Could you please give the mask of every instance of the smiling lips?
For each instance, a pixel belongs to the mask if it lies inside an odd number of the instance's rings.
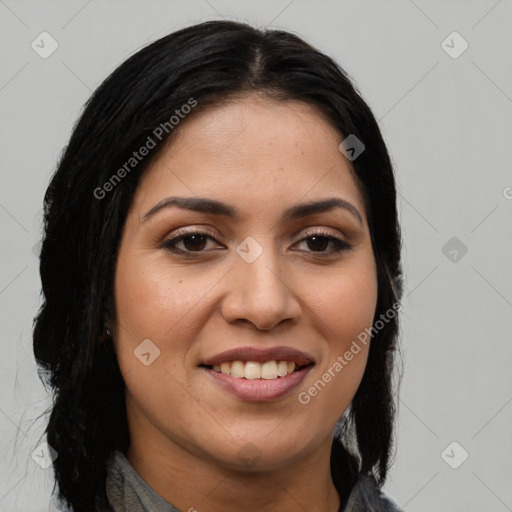
[[[311,357],[306,354],[291,347],[280,346],[272,348],[241,347],[223,352],[205,360],[201,366],[205,366],[216,372],[232,376],[236,378],[257,379],[275,379],[279,377],[284,377],[305,366],[309,365],[314,362]]]
[[[212,369],[215,371],[238,378],[255,379],[265,379],[270,380],[285,376],[294,372],[297,366],[295,362],[291,361],[278,361],[274,360],[268,361],[262,363],[254,361],[249,361],[245,362],[238,360],[231,362],[224,362],[219,365],[214,365]]]
[[[224,352],[207,359],[199,366],[205,369],[221,387],[237,397],[247,401],[267,401],[282,397],[290,393],[303,379],[314,364],[313,359],[306,354],[290,347],[278,347],[266,349],[251,347],[241,347],[236,349]]]

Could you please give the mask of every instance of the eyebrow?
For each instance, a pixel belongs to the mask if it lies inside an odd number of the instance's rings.
[[[235,207],[214,199],[199,197],[180,197],[174,196],[163,199],[148,211],[140,220],[144,223],[158,212],[166,208],[174,206],[184,209],[199,212],[228,217],[236,221],[240,219],[239,211]],[[347,201],[340,198],[333,197],[331,198],[297,204],[292,206],[283,212],[281,221],[288,221],[306,217],[310,215],[327,212],[332,210],[338,208],[348,211],[358,220],[359,224],[363,225],[362,217],[357,208]]]

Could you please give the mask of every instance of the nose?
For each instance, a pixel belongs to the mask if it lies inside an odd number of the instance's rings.
[[[278,261],[278,255],[266,247],[261,254],[251,263],[236,255],[233,271],[229,272],[229,291],[222,302],[221,312],[224,319],[229,323],[249,323],[259,330],[270,330],[286,320],[293,325],[298,322],[302,314],[302,309],[294,289],[294,283],[290,281],[290,273],[284,274],[280,269],[286,264]]]

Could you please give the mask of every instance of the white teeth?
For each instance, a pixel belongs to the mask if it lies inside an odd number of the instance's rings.
[[[281,376],[286,376],[288,373],[288,366],[287,361],[279,361],[277,367],[278,376],[283,377]]]
[[[257,379],[261,378],[261,364],[257,362],[252,362],[250,361],[245,364],[245,368],[244,375],[246,379]]]
[[[277,365],[276,361],[270,361],[263,363],[261,366],[261,378],[266,379],[276,379],[278,376]]]
[[[251,361],[244,362],[239,360],[230,362],[224,362],[219,365],[214,365],[213,370],[217,372],[232,376],[237,378],[274,380],[279,377],[283,377],[294,372],[297,366],[295,362],[273,360],[262,363]]]
[[[233,377],[242,378],[244,377],[245,370],[245,366],[243,362],[241,361],[234,361],[231,365],[231,366],[230,370],[228,367],[228,371],[227,374],[233,376]],[[222,364],[221,367],[221,373],[225,373],[222,369]],[[224,363],[228,365],[231,363]]]

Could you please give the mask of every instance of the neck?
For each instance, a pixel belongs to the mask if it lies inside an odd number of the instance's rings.
[[[143,446],[135,440],[141,436],[134,436],[127,453],[127,459],[143,480],[165,500],[181,510],[190,512],[207,510],[213,512],[231,512],[243,510],[249,512],[295,512],[299,510],[307,510],[311,512],[338,512],[340,505],[340,499],[331,477],[330,468],[330,459],[331,439],[326,439],[318,450],[295,462],[275,470],[262,472],[229,468],[220,466],[205,458],[194,455],[179,445],[160,440],[149,443],[146,437]]]

